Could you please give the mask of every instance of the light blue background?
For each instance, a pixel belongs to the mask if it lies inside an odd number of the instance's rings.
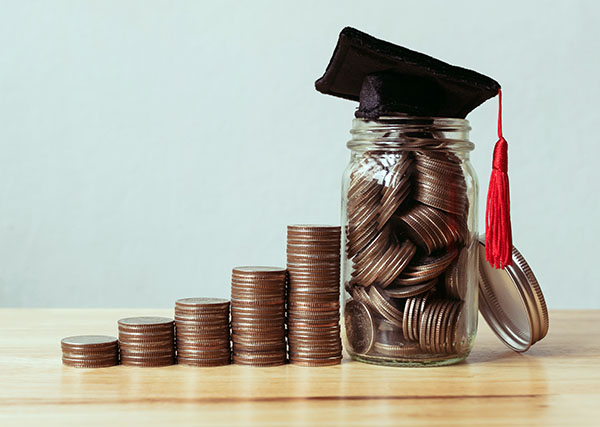
[[[139,1],[0,1],[0,306],[101,307],[171,307],[175,298],[187,296],[229,296],[230,267],[241,264],[285,264],[285,226],[290,223],[339,223],[340,178],[349,156],[345,147],[355,104],[323,95],[314,90],[314,81],[323,74],[341,29],[348,24],[380,37],[495,77],[504,86],[504,131],[509,142],[514,240],[537,274],[551,308],[600,308],[598,197],[600,146],[598,134],[600,19],[599,2],[466,2],[384,1],[292,2],[251,0],[247,2]],[[493,99],[471,114],[474,165],[479,174],[481,227],[496,126],[497,102]]]

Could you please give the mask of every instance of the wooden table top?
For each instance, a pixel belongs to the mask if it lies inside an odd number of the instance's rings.
[[[466,363],[448,367],[430,368],[398,368],[367,365],[346,359],[340,366],[311,368],[290,365],[268,368],[258,368],[233,365],[213,368],[174,366],[159,368],[135,368],[122,366],[100,369],[75,369],[61,366],[60,338],[80,334],[116,334],[116,320],[122,317],[147,314],[171,315],[171,310],[0,309],[0,425],[54,424],[103,425],[200,425],[335,425],[498,424],[595,424],[600,417],[600,311],[551,311],[549,335],[525,354],[518,354],[504,347],[482,320],[474,349]]]

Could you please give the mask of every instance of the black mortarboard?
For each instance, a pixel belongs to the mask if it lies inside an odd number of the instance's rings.
[[[355,117],[373,119],[383,116],[401,113],[416,116],[455,118],[464,118],[475,108],[488,99],[499,94],[498,139],[495,147],[487,200],[486,219],[486,258],[495,268],[502,268],[512,263],[512,237],[509,208],[510,204],[507,168],[507,143],[502,134],[501,117],[501,87],[495,80],[471,70],[451,65],[424,54],[375,38],[354,28],[346,27],[341,32],[335,50],[325,73],[315,84],[316,89],[322,93],[360,102]]]
[[[345,27],[340,34],[337,45],[325,73],[315,84],[317,90],[322,93],[361,102],[355,116],[366,118],[374,118],[391,113],[404,113],[418,116],[464,118],[467,114],[486,100],[497,95],[500,85],[494,80],[474,71],[451,65],[424,54],[378,39],[351,27]]]

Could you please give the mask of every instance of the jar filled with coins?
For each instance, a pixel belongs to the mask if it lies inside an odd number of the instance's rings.
[[[342,272],[344,299],[345,347],[352,358],[364,362],[387,365],[444,365],[460,362],[468,356],[476,334],[478,306],[478,288],[477,179],[469,160],[469,153],[475,146],[469,140],[469,123],[466,119],[416,117],[398,114],[372,119],[357,118],[353,120],[352,138],[347,145],[351,152],[350,163],[344,174],[342,219],[344,252]]]

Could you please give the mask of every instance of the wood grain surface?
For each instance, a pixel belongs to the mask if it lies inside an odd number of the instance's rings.
[[[183,366],[148,368],[117,367],[100,369],[81,369],[62,367],[60,359],[60,338],[80,334],[116,334],[116,320],[122,317],[147,314],[172,315],[171,310],[0,309],[0,425],[65,425],[101,426],[116,425],[248,425],[269,426],[292,425],[414,425],[427,424],[450,425],[548,425],[559,424],[600,425],[600,311],[551,311],[549,335],[525,354],[518,354],[507,349],[480,319],[480,329],[474,350],[466,362],[455,366],[434,368],[399,368],[372,366],[345,359],[343,364],[334,367],[308,368],[290,365],[270,368],[257,368],[234,365],[214,368],[195,368]]]

